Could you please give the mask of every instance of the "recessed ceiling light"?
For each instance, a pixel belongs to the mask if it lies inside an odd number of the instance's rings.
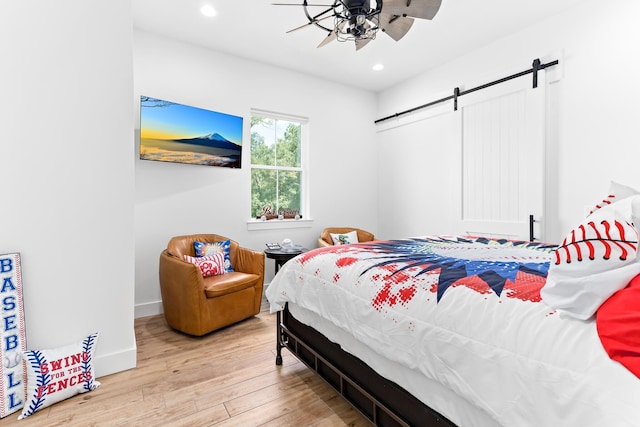
[[[210,17],[216,16],[217,15],[217,11],[213,8],[213,6],[207,4],[201,7],[200,12],[204,15]]]
[[[384,69],[384,65],[382,64],[376,64],[371,68],[375,71],[379,71]]]

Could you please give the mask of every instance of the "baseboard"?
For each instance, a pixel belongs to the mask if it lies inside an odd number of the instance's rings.
[[[140,304],[136,304],[134,308],[134,318],[140,318],[155,315],[162,314],[163,312],[162,301],[158,301],[156,302],[152,302]]]
[[[139,318],[151,316],[161,314],[163,313],[162,301],[158,301],[154,302],[151,302],[134,305],[134,318]],[[271,282],[264,284],[264,290],[265,292]]]
[[[135,368],[137,359],[136,360],[137,349],[134,342],[133,347],[119,352],[98,356],[95,357],[95,370],[96,376],[99,380],[100,377]]]

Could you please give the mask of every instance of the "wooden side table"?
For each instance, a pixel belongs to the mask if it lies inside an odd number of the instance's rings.
[[[264,252],[267,258],[274,259],[275,263],[275,273],[277,274],[279,270],[286,262],[300,254],[306,251],[308,249],[302,248],[298,250],[267,249]]]
[[[264,252],[267,258],[274,259],[275,263],[275,274],[277,274],[282,265],[291,259],[308,250],[306,248],[302,248],[298,250],[267,249]],[[276,365],[282,365],[282,361],[281,350],[283,346],[282,341],[282,334],[281,311],[277,311],[276,316],[277,351],[276,360]]]

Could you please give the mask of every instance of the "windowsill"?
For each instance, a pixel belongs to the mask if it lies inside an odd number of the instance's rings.
[[[280,220],[276,219],[264,221],[255,219],[251,219],[247,221],[247,230],[251,231],[258,230],[288,229],[301,228],[311,228],[313,225],[313,220],[309,219],[301,219],[297,220],[293,219],[286,219]]]

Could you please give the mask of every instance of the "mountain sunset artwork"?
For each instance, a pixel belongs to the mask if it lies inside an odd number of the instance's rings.
[[[243,119],[240,117],[141,95],[140,102],[140,159],[146,160],[237,168],[241,167]]]

